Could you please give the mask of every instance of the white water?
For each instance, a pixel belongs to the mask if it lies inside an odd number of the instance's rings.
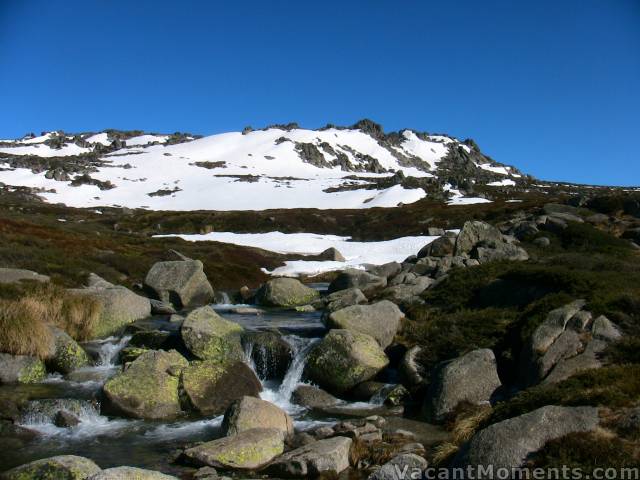
[[[121,350],[129,343],[131,336],[124,336],[120,338],[112,337],[99,341],[101,345],[98,354],[98,361],[96,366],[110,368],[115,366],[114,362]]]

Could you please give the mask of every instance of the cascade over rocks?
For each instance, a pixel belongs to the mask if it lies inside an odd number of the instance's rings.
[[[145,287],[152,292],[157,299],[165,303],[171,303],[177,308],[187,308],[206,304],[213,300],[213,289],[204,272],[202,262],[198,260],[181,260],[177,261],[156,262],[149,271],[145,279]]]
[[[269,331],[251,331],[244,334],[242,340],[246,350],[250,351],[251,358],[255,366],[256,372],[260,378],[268,380],[271,379],[282,379],[285,375],[293,359],[293,354],[291,346],[284,340],[280,334]]]
[[[354,305],[333,312],[329,315],[327,323],[330,328],[343,329],[366,334],[371,334],[378,342],[382,348],[388,347],[392,342],[399,328],[404,315],[395,304],[387,300],[383,300],[370,305]]]
[[[181,336],[186,347],[194,356],[202,360],[213,360],[221,363],[243,359],[243,351],[241,343],[241,337],[244,330],[239,324],[227,320],[218,315],[212,307],[206,306],[195,309],[188,314],[181,326]]]
[[[257,303],[267,306],[284,307],[292,307],[310,304],[320,296],[319,292],[302,284],[299,280],[292,278],[283,277],[272,279],[266,282],[256,293],[256,299]]]

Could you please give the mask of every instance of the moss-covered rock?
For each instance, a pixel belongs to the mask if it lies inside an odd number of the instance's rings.
[[[296,279],[283,277],[272,279],[267,282],[260,288],[256,294],[256,299],[258,303],[268,306],[287,307],[292,307],[310,304],[320,296],[318,291],[306,286]]]
[[[347,391],[360,383],[370,379],[387,366],[389,360],[376,340],[369,335],[354,331],[337,329],[330,331],[324,339],[312,349],[309,355],[305,372],[307,377],[329,391],[340,393]]]
[[[164,474],[160,472],[149,470],[132,467],[123,466],[121,467],[116,467],[103,470],[88,479],[91,480],[167,480],[177,480],[177,477]]]
[[[121,373],[115,376],[106,382],[103,389],[108,406],[117,412],[134,418],[155,419],[171,418],[177,416],[181,411],[179,395],[179,376],[180,370],[188,366],[187,360],[175,351],[147,351],[134,361]]]
[[[2,478],[8,480],[84,480],[99,472],[100,468],[91,460],[83,457],[71,455],[64,455],[39,460],[17,467],[3,474]]]
[[[189,407],[205,415],[221,414],[235,401],[247,396],[257,397],[262,389],[260,382],[253,371],[244,362],[222,363],[211,360],[194,362],[182,371],[181,380],[181,387]]]
[[[243,352],[241,341],[241,336],[244,330],[239,324],[227,320],[218,315],[209,305],[192,311],[183,322],[181,329],[181,335],[185,345],[193,355],[202,360],[213,360],[219,363],[223,363],[243,359]]]
[[[203,465],[227,469],[245,469],[250,470],[257,469],[265,465],[284,451],[284,440],[282,431],[272,428],[258,428],[245,431],[233,436],[221,438],[184,451],[185,456],[189,462],[199,466]]]
[[[0,384],[7,383],[35,383],[43,380],[46,375],[46,369],[44,363],[37,358],[29,356],[15,355],[0,353]]]
[[[129,363],[134,361],[143,354],[149,350],[145,348],[135,347],[126,347],[120,352],[119,356],[120,362],[123,364]]]
[[[246,396],[231,405],[225,413],[223,424],[223,429],[227,435],[235,435],[241,432],[255,428],[275,428],[280,430],[286,435],[293,434],[294,430],[292,418],[283,410],[277,406],[267,401],[252,397]]]
[[[89,357],[83,348],[67,334],[61,330],[54,328],[53,332],[55,344],[54,352],[51,358],[47,359],[46,363],[49,368],[60,373],[65,374],[69,373],[79,368],[89,365],[90,362]]]

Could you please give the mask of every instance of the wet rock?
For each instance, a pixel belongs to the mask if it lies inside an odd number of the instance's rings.
[[[176,476],[167,475],[160,472],[132,467],[121,466],[123,467],[116,467],[103,470],[89,477],[88,480],[125,480],[123,479],[132,480],[178,480]]]
[[[156,350],[167,350],[179,348],[180,344],[178,335],[176,333],[160,330],[143,330],[133,334],[129,344],[134,347]]]
[[[68,412],[62,410],[57,412],[53,420],[54,425],[60,428],[71,428],[78,425],[80,423],[80,419],[76,416]]]
[[[122,364],[126,364],[135,360],[149,350],[145,348],[133,347],[126,347],[119,353],[119,359]]]
[[[290,345],[276,332],[247,332],[243,337],[243,343],[246,351],[249,351],[251,358],[255,365],[256,372],[261,379],[282,379],[285,375],[290,365],[293,358],[293,353]]]
[[[350,306],[367,303],[367,299],[363,293],[357,288],[348,288],[350,289],[341,290],[328,295],[325,300],[327,301],[326,309],[330,312],[336,311]]]
[[[252,397],[246,396],[236,401],[226,410],[223,422],[223,430],[227,436],[231,435],[235,435],[241,432],[255,428],[274,428],[282,431],[284,435],[292,435],[294,430],[292,418],[283,410],[277,406],[267,401]]]
[[[65,332],[59,329],[54,327],[52,331],[54,339],[53,355],[45,361],[50,370],[56,371],[63,374],[67,374],[79,368],[89,365],[90,361],[89,357],[83,348]]]
[[[211,466],[215,468],[253,470],[264,466],[284,451],[284,439],[282,431],[272,428],[258,428],[244,431],[235,435],[214,440],[186,450],[184,455],[188,462],[200,466]]]
[[[18,283],[24,280],[32,281],[36,281],[45,283],[50,281],[48,276],[39,274],[35,272],[29,270],[9,268],[0,268],[0,284],[9,284]]]
[[[332,472],[338,474],[345,470],[349,467],[349,452],[352,441],[348,438],[340,436],[317,441],[289,452],[277,458],[266,470],[268,474],[285,478],[307,477],[314,477]]]
[[[467,465],[492,466],[496,468],[514,468],[522,466],[529,455],[541,449],[548,441],[562,437],[570,433],[594,431],[598,425],[598,412],[596,408],[590,407],[573,407],[545,406],[529,413],[488,426],[474,435],[455,457],[453,463],[453,467],[463,467]]]
[[[103,387],[104,394],[110,408],[124,415],[136,418],[151,419],[159,419],[176,417],[181,411],[178,388],[180,380],[175,375],[177,369],[182,369],[188,366],[188,362],[177,351],[147,351],[134,361],[122,372],[108,380]]]
[[[21,411],[20,422],[25,424],[54,423],[61,412],[65,417],[77,419],[83,415],[98,415],[98,406],[89,400],[85,400],[66,398],[68,399],[43,399],[31,400],[21,407]]]
[[[406,472],[406,478],[412,478],[411,475],[417,471],[423,472],[427,467],[428,463],[425,458],[422,457],[415,454],[408,453],[406,454],[402,454],[395,457],[369,476],[367,480],[399,480],[400,477],[399,472]]]
[[[304,305],[311,303],[319,297],[319,292],[302,284],[298,279],[282,277],[269,280],[260,288],[256,294],[256,302],[262,305],[281,307],[290,307]]]
[[[364,295],[368,296],[372,295],[386,286],[387,282],[387,278],[374,275],[365,271],[353,269],[348,269],[338,275],[329,286],[328,291],[330,293],[351,288],[358,288]]]
[[[12,355],[4,353],[0,353],[0,384],[15,383],[35,383],[44,379],[46,375],[46,369],[44,363],[36,357],[17,355]]]
[[[292,394],[291,401],[296,404],[312,409],[332,406],[337,404],[340,401],[332,395],[317,387],[309,385],[299,385]]]
[[[166,315],[171,315],[177,313],[174,307],[171,303],[158,300],[154,299],[150,299],[151,309],[151,314]]]
[[[246,396],[258,397],[262,388],[259,380],[249,366],[240,361],[233,363],[222,363],[209,360],[200,362],[194,362],[182,371],[181,380],[181,385],[190,406],[201,414],[206,415],[213,415],[222,414],[234,402]]]
[[[385,348],[391,344],[397,332],[404,315],[395,304],[387,300],[385,300],[369,305],[354,305],[331,313],[327,321],[329,328],[343,329],[360,333],[369,334],[374,337],[382,348]]]
[[[425,409],[427,416],[431,421],[438,422],[444,421],[448,415],[452,413],[460,402],[466,402],[477,404],[488,402],[493,394],[501,385],[497,372],[496,360],[492,351],[488,349],[478,349],[470,352],[456,359],[442,363],[438,366],[432,382],[429,387],[425,404]]]
[[[170,303],[177,308],[184,308],[205,305],[213,299],[213,289],[204,272],[202,262],[198,260],[181,260],[175,261],[156,262],[152,267],[145,278],[145,287],[155,294],[156,298],[166,303]]]
[[[181,335],[187,349],[196,357],[203,360],[214,360],[220,362],[239,360],[243,359],[243,351],[241,343],[241,336],[244,330],[239,324],[227,320],[218,315],[209,305],[194,310],[188,314],[181,327]]]
[[[388,364],[388,359],[376,340],[369,335],[349,330],[331,330],[320,343],[319,343],[310,351],[305,372],[307,376],[321,387],[326,388],[330,391],[344,392],[352,388],[356,385],[372,378]]]
[[[86,480],[101,470],[93,461],[83,457],[72,455],[62,455],[38,460],[15,468],[4,473],[2,478],[8,480],[33,480],[54,479],[77,480]]]

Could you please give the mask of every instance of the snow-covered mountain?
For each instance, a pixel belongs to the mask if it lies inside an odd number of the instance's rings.
[[[51,132],[16,140],[0,140],[0,182],[8,186],[28,187],[48,201],[79,207],[117,206],[161,210],[259,210],[277,208],[318,208],[325,209],[391,207],[415,202],[427,196],[453,203],[485,202],[489,200],[471,193],[480,185],[496,188],[514,186],[526,178],[515,168],[500,164],[483,155],[472,140],[461,141],[447,135],[432,135],[408,129],[385,134],[380,126],[366,119],[347,128],[330,126],[317,130],[303,129],[294,124],[273,126],[260,130],[249,129],[199,138],[186,134],[161,135],[110,130],[72,135],[59,132]]]

